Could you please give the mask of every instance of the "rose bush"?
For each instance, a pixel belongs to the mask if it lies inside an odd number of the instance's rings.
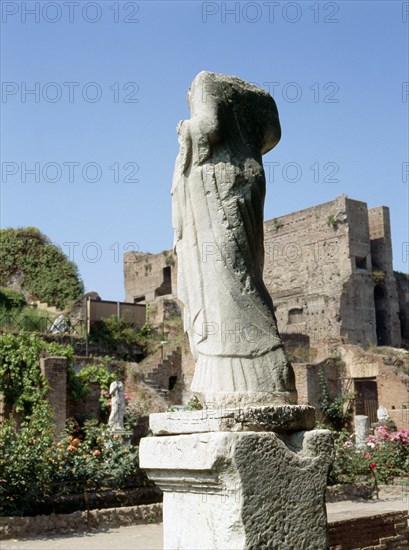
[[[81,428],[74,419],[69,420],[63,434],[56,439],[50,410],[42,405],[36,409],[30,418],[24,421],[19,429],[13,421],[7,421],[0,428],[0,515],[24,515],[35,514],[36,504],[43,496],[75,493],[103,488],[119,488],[144,485],[149,483],[145,475],[138,467],[138,447],[124,444],[120,436],[112,435],[106,425],[91,421],[86,422]]]
[[[345,431],[334,433],[336,455],[329,479],[329,484],[346,483],[351,483],[364,480],[371,481],[376,485],[380,483],[391,483],[396,478],[409,478],[409,430],[405,429],[398,431],[393,431],[386,427],[378,427],[366,440],[366,446],[358,450],[355,445],[355,434],[351,434]]]

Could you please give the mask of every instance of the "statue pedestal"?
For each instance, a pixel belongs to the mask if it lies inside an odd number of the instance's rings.
[[[221,415],[234,420],[220,429],[216,419],[210,426],[209,414],[205,414],[202,424],[198,423],[199,410],[192,413],[174,413],[179,435],[165,435],[142,439],[140,446],[140,466],[147,471],[148,476],[164,491],[164,549],[243,550],[264,548],[282,550],[306,549],[323,550],[327,548],[326,515],[324,496],[328,469],[332,459],[333,450],[332,435],[326,430],[291,429],[287,427],[291,419],[300,425],[302,407],[293,406],[257,408],[252,422],[238,422],[244,411],[227,411]],[[155,433],[170,433],[172,412],[151,416],[151,427]],[[280,409],[285,410],[282,427],[278,420]],[[304,415],[309,425],[311,418],[304,407]],[[275,420],[268,426],[269,415]],[[247,420],[252,416],[248,409]]]

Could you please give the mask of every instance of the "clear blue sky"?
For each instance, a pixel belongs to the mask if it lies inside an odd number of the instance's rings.
[[[109,1],[2,1],[2,156],[1,227],[36,226],[68,253],[70,248],[87,290],[96,290],[104,299],[124,299],[122,255],[125,247],[157,253],[172,246],[170,185],[178,147],[175,128],[179,120],[189,117],[185,99],[189,84],[200,70],[232,74],[271,90],[278,105],[283,133],[281,143],[263,159],[270,164],[265,214],[268,219],[330,200],[343,193],[370,206],[387,205],[391,211],[395,269],[408,272],[408,259],[401,251],[408,239],[408,94],[408,2],[394,1],[291,2]]]

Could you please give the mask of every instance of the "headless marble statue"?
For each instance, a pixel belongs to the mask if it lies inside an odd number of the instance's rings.
[[[227,406],[297,404],[297,398],[293,369],[283,349],[278,331],[271,298],[263,282],[264,247],[263,242],[263,214],[265,194],[265,176],[261,158],[279,142],[281,132],[277,109],[273,98],[265,91],[234,77],[201,71],[189,88],[188,101],[191,117],[178,125],[180,150],[176,163],[172,188],[175,246],[178,262],[178,296],[184,305],[184,322],[196,366],[191,390],[204,402],[223,403]]]
[[[124,429],[123,421],[125,410],[125,400],[124,387],[122,381],[115,381],[110,384],[109,393],[111,397],[111,412],[108,420],[108,424],[112,431],[123,431]]]

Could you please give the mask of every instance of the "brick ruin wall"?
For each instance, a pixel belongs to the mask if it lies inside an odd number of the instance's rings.
[[[56,432],[61,433],[65,427],[67,404],[67,360],[63,357],[46,357],[40,359],[40,368],[43,375],[49,383],[49,390],[47,396],[49,403],[54,411],[54,415],[56,426]]]
[[[293,346],[309,344],[311,348],[321,349],[327,355],[330,341],[364,345],[392,345],[399,348],[401,341],[400,318],[404,318],[406,332],[409,338],[409,284],[399,291],[393,269],[389,211],[385,206],[369,209],[365,203],[349,199],[342,195],[335,200],[265,222],[265,254],[264,277],[266,286],[273,298],[278,326],[284,340]],[[132,302],[143,298],[148,302],[167,292],[176,295],[176,259],[172,251],[157,254],[127,253],[124,258],[126,300]],[[381,280],[376,286],[372,272],[373,266]]]
[[[408,349],[409,347],[409,275],[402,273],[395,273],[397,288],[399,307],[399,314],[402,340],[405,344]]]
[[[409,547],[409,529],[408,524],[409,516],[407,510],[403,510],[400,512],[392,512],[385,514],[381,514],[369,517],[363,517],[341,521],[331,522],[328,527],[329,549],[332,550],[402,550]],[[401,507],[404,508],[403,502]]]
[[[313,348],[326,341],[344,339],[352,343],[375,344],[375,318],[373,305],[369,234],[366,205],[342,196],[333,201],[270,221],[265,223],[265,243],[266,255],[264,278],[275,305],[278,324],[281,334],[307,335]],[[356,258],[365,260],[365,269],[356,268]]]
[[[400,347],[402,336],[400,318],[400,308],[398,295],[397,278],[393,270],[392,248],[390,218],[389,209],[383,206],[368,209],[368,212],[372,264],[374,274],[378,276],[375,281],[374,296],[376,314],[377,340],[379,344]]]
[[[125,301],[130,303],[141,302],[151,303],[157,297],[174,293],[176,288],[176,269],[174,269],[176,262],[175,257],[172,251],[164,251],[159,254],[152,254],[133,252],[125,253],[124,260]]]
[[[316,369],[306,363],[333,355],[340,347],[350,344],[359,344],[365,347],[382,344],[399,347],[402,339],[409,342],[409,281],[406,275],[393,273],[389,211],[386,207],[368,208],[365,203],[341,196],[333,201],[265,222],[265,254],[264,277],[267,288],[272,295],[279,329],[288,351],[302,352],[301,356],[293,360],[301,402],[309,402],[317,407],[320,389]],[[172,252],[156,254],[130,253],[125,256],[125,284],[127,300],[144,296],[147,301],[161,295],[164,279],[164,269],[170,267],[171,292],[176,295],[177,264]],[[402,425],[400,420],[405,413],[397,412],[407,388],[400,378],[391,374],[393,382],[389,401],[383,387],[381,370],[377,370],[380,383],[379,401],[391,411],[391,416],[396,416],[397,424]],[[182,373],[187,389],[194,370],[193,360],[185,339],[182,357]],[[354,375],[365,378],[365,366],[361,363]],[[330,372],[325,372],[331,387],[337,385]],[[382,292],[376,294],[376,285],[382,287]],[[296,362],[305,364],[300,368]]]
[[[320,376],[322,371],[330,398],[334,398],[342,392],[351,394],[356,392],[355,380],[372,380],[376,382],[377,390],[377,402],[388,410],[389,416],[398,429],[409,429],[409,375],[404,372],[409,372],[409,354],[403,351],[397,356],[366,351],[358,346],[341,344],[338,349],[338,357],[328,358],[319,364],[303,363],[292,363],[295,373],[299,404],[313,405],[316,409],[317,418],[320,418],[321,383]]]

